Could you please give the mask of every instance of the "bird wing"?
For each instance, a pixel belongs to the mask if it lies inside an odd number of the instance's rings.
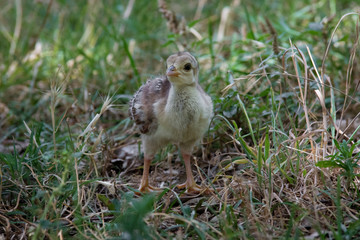
[[[156,113],[154,108],[154,104],[160,101],[166,102],[168,95],[170,87],[170,83],[167,77],[163,76],[148,80],[145,84],[141,86],[134,96],[130,101],[129,108],[129,113],[132,120],[134,120],[139,129],[142,134],[150,134],[156,131],[158,124]]]

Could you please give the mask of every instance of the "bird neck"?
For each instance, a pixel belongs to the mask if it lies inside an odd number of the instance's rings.
[[[198,84],[195,83],[188,85],[176,85],[172,84],[169,92],[168,101],[169,106],[177,105],[181,105],[186,103],[190,101],[190,102],[195,100],[193,99],[197,99],[198,95],[198,91],[196,85]]]
[[[193,83],[187,84],[171,83],[171,90],[175,91],[176,92],[180,91],[181,92],[188,91],[192,89],[196,88],[197,83],[195,82],[191,82]]]

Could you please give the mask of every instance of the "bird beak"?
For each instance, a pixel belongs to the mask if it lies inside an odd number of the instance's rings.
[[[175,67],[176,66],[171,65],[167,70],[166,75],[170,77],[178,77],[180,74]]]

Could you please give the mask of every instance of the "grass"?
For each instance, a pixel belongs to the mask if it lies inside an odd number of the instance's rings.
[[[357,63],[359,51],[359,8],[354,1],[341,0],[319,1],[202,1],[184,4],[173,1],[69,1],[65,0],[31,1],[14,0],[0,2],[0,238],[11,239],[170,239],[356,239],[360,237],[359,147],[359,86],[360,70]],[[132,190],[138,187],[142,170],[141,142],[127,114],[127,104],[132,95],[147,78],[164,72],[164,61],[170,53],[186,49],[194,53],[200,62],[200,83],[213,99],[215,115],[209,130],[194,156],[196,180],[216,190],[211,196],[188,197],[173,187],[184,179],[184,169],[175,147],[169,146],[157,155],[151,167],[152,183],[165,188],[161,194],[137,197]]]

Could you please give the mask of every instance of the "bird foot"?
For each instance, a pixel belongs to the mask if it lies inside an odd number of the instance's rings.
[[[177,185],[178,190],[179,189],[183,189],[186,188],[186,189],[185,193],[190,194],[210,194],[211,192],[211,190],[209,188],[205,187],[205,188],[198,185],[194,182],[195,183],[190,183],[190,184],[186,181],[185,183]]]
[[[144,193],[153,192],[161,192],[163,189],[151,186],[152,185],[146,184],[141,184],[138,190],[140,191],[135,193],[138,195],[140,195]]]

